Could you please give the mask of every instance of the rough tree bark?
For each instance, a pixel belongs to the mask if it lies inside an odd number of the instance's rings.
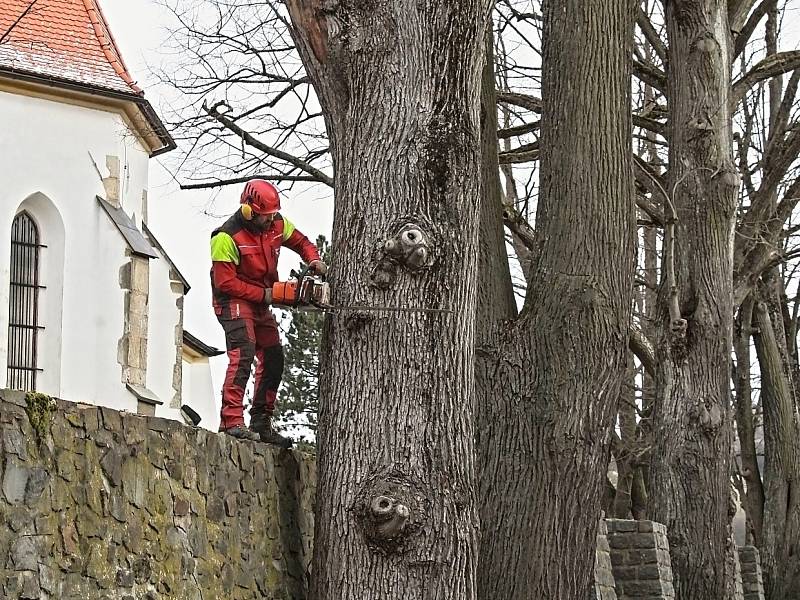
[[[608,516],[617,519],[640,518],[640,507],[635,506],[633,502],[635,473],[638,469],[637,445],[636,400],[635,390],[636,376],[632,353],[628,358],[626,377],[621,389],[618,411],[618,418],[620,434],[612,446],[612,450],[616,463],[618,476],[615,495],[611,512]]]
[[[331,274],[334,301],[339,304],[361,304],[448,309],[450,313],[342,313],[327,319],[320,381],[319,472],[311,596],[317,600],[346,600],[411,598],[474,599],[478,527],[474,454],[474,329],[480,159],[480,89],[489,1],[485,0],[448,0],[433,3],[392,0],[386,2],[290,0],[288,4],[298,46],[323,107],[336,174],[332,252],[336,259]]]
[[[763,479],[763,525],[760,543],[766,600],[782,600],[800,596],[800,562],[795,545],[800,533],[800,493],[796,490],[800,479],[800,459],[797,440],[800,436],[795,408],[796,391],[793,384],[788,354],[784,345],[784,325],[780,307],[771,303],[779,301],[780,294],[775,288],[783,286],[778,274],[774,269],[759,290],[764,301],[757,302],[753,310],[755,326],[753,335],[761,374],[765,465]]]
[[[730,462],[732,437],[730,414],[730,355],[732,340],[732,240],[739,180],[733,164],[731,152],[732,135],[729,107],[731,44],[725,0],[673,0],[666,3],[666,22],[669,40],[668,94],[671,113],[668,129],[670,144],[668,189],[672,202],[666,231],[661,302],[657,340],[657,369],[654,420],[655,445],[650,466],[650,517],[667,525],[677,597],[683,600],[727,599],[732,594],[733,574],[725,572],[729,533]]]
[[[492,414],[490,408],[505,383],[499,379],[494,358],[504,330],[516,316],[517,312],[508,260],[504,233],[502,192],[498,166],[497,111],[493,44],[493,34],[491,26],[486,33],[486,57],[482,78],[481,103],[481,151],[480,222],[478,256],[478,294],[476,306],[475,361],[476,407],[476,449],[481,456],[490,450],[489,441],[484,434]],[[481,486],[485,481],[482,477],[478,479]]]
[[[742,474],[746,484],[746,492],[742,500],[746,514],[747,542],[752,545],[761,546],[764,495],[755,442],[751,384],[750,351],[750,342],[752,326],[753,300],[751,294],[741,305],[735,323],[734,349],[736,360],[735,380],[736,402],[736,422],[740,446]]]
[[[635,222],[630,141],[630,61],[635,2],[627,0],[552,0],[543,4],[544,28],[541,187],[536,223],[540,246],[534,257],[525,308],[500,347],[496,367],[504,388],[498,390],[481,441],[491,447],[483,454],[481,496],[483,511],[479,597],[498,599],[587,598],[592,588],[595,540],[615,409],[625,373],[633,280]]]

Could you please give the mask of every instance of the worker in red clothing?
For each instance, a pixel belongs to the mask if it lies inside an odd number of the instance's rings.
[[[278,279],[277,265],[281,245],[294,250],[316,273],[325,274],[327,267],[320,257],[316,246],[287,219],[280,215],[280,199],[277,189],[268,181],[257,179],[247,183],[241,196],[241,208],[211,235],[212,269],[211,273],[214,310],[225,332],[229,363],[222,391],[222,405],[220,430],[238,438],[261,441],[289,448],[292,441],[274,432],[271,421],[284,364],[284,359],[276,322],[269,308],[272,300],[272,286]],[[244,425],[243,400],[254,358],[257,362],[250,426]]]

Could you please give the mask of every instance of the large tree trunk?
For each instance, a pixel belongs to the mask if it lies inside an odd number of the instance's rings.
[[[618,410],[618,421],[620,434],[612,448],[616,464],[618,477],[612,510],[608,516],[617,519],[625,519],[636,518],[637,511],[632,502],[635,474],[638,469],[637,444],[636,399],[635,391],[636,375],[633,356],[629,355],[625,381],[621,388]]]
[[[493,45],[493,32],[490,26],[487,32],[485,47],[486,52],[482,78],[481,103],[481,152],[480,219],[478,254],[478,294],[476,306],[476,364],[475,368],[476,388],[476,431],[478,438],[478,452],[484,452],[482,432],[488,417],[487,406],[493,403],[504,383],[498,379],[494,359],[502,331],[517,315],[504,234],[502,192],[498,167],[497,112]]]
[[[474,454],[474,331],[479,213],[476,209],[480,177],[480,94],[488,4],[487,0],[447,0],[433,3],[398,0],[376,3],[343,0],[337,3],[291,0],[289,5],[298,45],[324,110],[336,174],[331,277],[334,303],[447,309],[452,313],[339,313],[326,322],[320,385],[319,470],[311,596],[317,600],[372,600],[406,598],[474,599],[478,543],[478,524]]]
[[[795,409],[795,396],[788,354],[784,345],[783,323],[779,302],[780,295],[776,288],[782,285],[777,272],[773,271],[766,279],[770,284],[759,287],[767,302],[758,302],[754,309],[754,339],[761,373],[765,464],[763,483],[764,496],[763,529],[760,546],[764,576],[766,600],[782,600],[800,596],[800,561],[795,546],[800,533],[800,474],[798,450],[798,440],[800,436]]]
[[[665,211],[669,221],[665,237],[662,298],[656,347],[658,365],[654,421],[655,444],[650,469],[650,517],[667,525],[677,597],[683,600],[723,600],[733,593],[733,574],[725,572],[729,534],[730,463],[732,436],[730,416],[730,357],[732,338],[732,242],[738,182],[731,155],[731,122],[728,105],[730,82],[730,42],[725,0],[673,0],[666,3],[666,19],[669,41],[669,70],[668,77],[670,158],[668,179],[675,215],[669,205]]]
[[[786,336],[785,292],[782,279],[777,268],[772,268],[762,276],[764,285],[759,286],[762,301],[756,304],[754,314],[756,329],[754,336],[762,380],[762,393],[765,465],[763,483],[764,495],[763,518],[763,533],[760,546],[764,574],[765,594],[767,600],[781,600],[800,596],[800,559],[797,548],[800,537],[800,435],[795,408],[797,396],[794,365],[787,345],[795,343]],[[779,75],[769,80],[769,132],[771,138],[783,134],[777,122],[783,95],[783,81]],[[778,33],[780,17],[777,0],[768,0],[765,37],[767,57],[778,53]],[[768,153],[764,171],[773,170],[772,153]],[[773,211],[777,206],[777,192],[768,198]]]
[[[746,516],[747,542],[752,545],[761,546],[764,500],[764,493],[756,448],[751,386],[750,343],[752,326],[753,298],[752,293],[741,306],[735,324],[734,350],[736,358],[735,386],[736,396],[736,421],[740,448],[742,469],[747,491],[742,501],[745,508]]]
[[[533,262],[525,308],[500,349],[497,368],[503,387],[498,393],[483,434],[490,448],[484,457],[481,491],[483,512],[479,597],[506,600],[587,597],[593,588],[594,548],[614,414],[625,373],[633,278],[635,221],[630,152],[630,72],[634,3],[628,0],[554,0],[544,3],[544,45],[541,188],[536,223],[542,245]]]

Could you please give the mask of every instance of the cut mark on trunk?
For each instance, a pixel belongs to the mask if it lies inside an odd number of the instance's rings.
[[[328,28],[327,19],[323,14],[320,0],[288,0],[287,5],[294,22],[301,31],[298,32],[305,38],[319,64],[325,64],[328,56]]]

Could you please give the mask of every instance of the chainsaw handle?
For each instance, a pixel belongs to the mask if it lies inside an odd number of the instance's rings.
[[[294,300],[293,307],[299,307],[300,299],[302,295],[303,287],[303,283],[310,270],[310,265],[305,265],[298,275],[298,283],[296,296]]]

